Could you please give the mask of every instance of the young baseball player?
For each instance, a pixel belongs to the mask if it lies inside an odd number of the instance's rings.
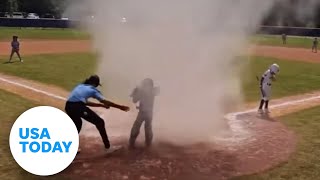
[[[314,38],[313,42],[312,51],[312,52],[317,53],[318,39],[316,38],[318,37]]]
[[[9,61],[10,63],[15,52],[17,54],[20,60],[20,62],[23,62],[23,60],[22,60],[19,52],[20,48],[20,44],[18,40],[18,36],[13,36],[13,41],[12,39],[11,46],[12,48],[10,57]]]
[[[91,110],[88,106],[95,107],[101,107],[109,109],[111,107],[119,109],[123,111],[129,111],[129,107],[116,104],[105,99],[97,88],[100,84],[100,78],[96,75],[92,75],[81,84],[75,87],[71,93],[66,103],[65,108],[66,113],[68,114],[75,124],[79,133],[80,133],[82,125],[82,118],[95,125],[99,132],[102,138],[105,147],[108,152],[112,152],[121,148],[116,146],[111,148],[109,140],[106,132],[104,120],[98,116],[95,112]],[[97,99],[101,103],[88,102],[89,98]],[[80,149],[77,151],[80,152]]]
[[[268,108],[270,96],[271,96],[271,87],[272,81],[273,81],[277,80],[275,78],[276,74],[278,74],[280,70],[279,66],[276,64],[272,64],[268,70],[263,74],[260,80],[260,90],[262,95],[262,99],[261,99],[259,108],[258,113],[263,113],[263,105],[264,107],[265,113],[269,113],[270,112]]]
[[[154,87],[154,84],[152,79],[147,78],[143,80],[140,86],[135,88],[132,93],[131,96],[134,103],[138,103],[139,101],[139,106],[136,108],[140,110],[139,111],[136,119],[131,130],[131,132],[129,142],[129,148],[134,148],[136,139],[138,137],[142,123],[144,122],[145,128],[145,142],[147,147],[151,146],[153,136],[152,127],[153,110],[155,95],[156,97],[159,93],[159,89],[158,87]]]
[[[282,34],[282,38],[283,44],[286,44],[287,36],[286,34]]]

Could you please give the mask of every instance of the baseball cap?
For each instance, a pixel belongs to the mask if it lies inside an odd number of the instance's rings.
[[[100,83],[100,79],[98,75],[91,75],[88,80],[90,82],[94,83],[95,84],[99,84],[97,85],[102,86]]]

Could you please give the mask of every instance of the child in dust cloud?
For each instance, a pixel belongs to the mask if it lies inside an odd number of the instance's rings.
[[[137,137],[138,137],[142,123],[144,122],[145,128],[145,142],[147,147],[151,146],[153,136],[152,127],[153,110],[155,95],[156,97],[159,93],[159,89],[158,87],[154,87],[154,84],[152,79],[147,78],[142,81],[141,85],[135,88],[132,93],[131,96],[134,103],[138,103],[139,101],[139,106],[136,108],[140,110],[139,111],[136,119],[131,130],[130,138],[129,143],[129,148],[135,148],[135,142]]]

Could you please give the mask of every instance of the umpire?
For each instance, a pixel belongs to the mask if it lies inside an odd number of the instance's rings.
[[[129,111],[129,107],[121,105],[116,104],[105,99],[101,93],[97,88],[100,84],[100,78],[96,75],[92,75],[81,84],[77,85],[72,91],[66,103],[65,108],[66,113],[68,114],[75,124],[79,134],[82,126],[82,118],[95,125],[99,132],[103,141],[105,147],[107,151],[110,150],[110,143],[106,132],[104,120],[98,116],[95,112],[88,108],[87,106],[96,107],[101,107],[109,109],[111,107],[119,109],[123,111]],[[89,98],[97,99],[100,103],[87,102]],[[80,149],[77,151],[80,152]]]

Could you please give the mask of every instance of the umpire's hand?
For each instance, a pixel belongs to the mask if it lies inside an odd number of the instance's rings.
[[[121,106],[119,109],[123,111],[127,112],[131,109],[127,106]]]

